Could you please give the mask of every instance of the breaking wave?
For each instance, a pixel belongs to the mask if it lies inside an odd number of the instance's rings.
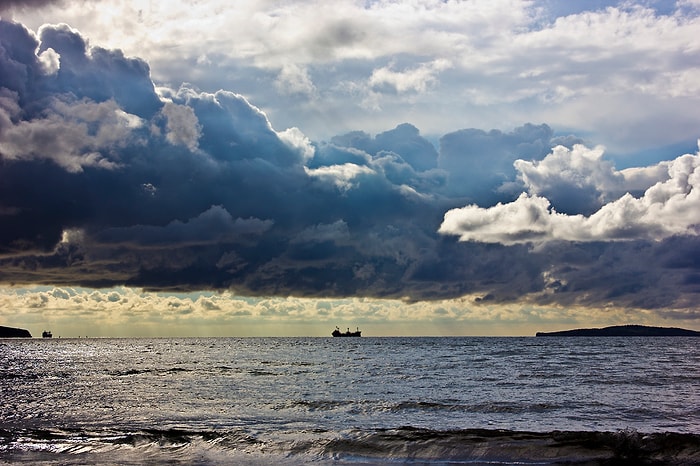
[[[648,465],[691,465],[700,463],[700,435],[681,433],[640,433],[630,429],[613,432],[588,432],[556,431],[543,433],[502,430],[474,429],[440,431],[410,427],[393,429],[353,430],[333,432],[320,429],[296,432],[287,439],[268,439],[243,429],[219,431],[212,430],[200,431],[180,429],[151,429],[135,431],[28,430],[14,431],[0,430],[0,462],[48,464],[218,464],[222,462],[234,462],[240,464],[264,464],[271,461],[280,464],[316,463],[353,464],[391,464],[408,462],[414,464],[576,464],[599,465],[623,464]]]

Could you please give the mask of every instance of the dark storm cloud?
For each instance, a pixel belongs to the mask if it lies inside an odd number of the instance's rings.
[[[449,173],[449,194],[455,196],[465,196],[480,205],[491,205],[496,202],[513,199],[512,189],[521,192],[521,186],[511,186],[516,174],[514,163],[517,159],[532,160],[539,160],[549,153],[552,147],[559,145],[569,146],[582,141],[572,137],[567,138],[555,137],[551,128],[545,124],[537,125],[527,124],[508,133],[497,130],[486,131],[478,129],[465,129],[444,135],[440,140],[440,152],[438,166]]]
[[[681,308],[699,291],[700,261],[691,253],[700,247],[695,236],[669,236],[651,242],[641,232],[651,224],[637,223],[638,233],[625,232],[632,241],[610,243],[590,237],[586,242],[549,241],[534,248],[522,239],[543,238],[543,218],[556,217],[539,196],[560,212],[583,213],[596,209],[631,186],[642,192],[656,184],[655,191],[639,201],[672,196],[676,181],[691,177],[693,159],[683,158],[665,167],[621,173],[577,146],[578,137],[557,138],[549,126],[528,124],[508,132],[467,129],[442,136],[438,151],[413,125],[403,124],[374,136],[359,131],[337,136],[326,142],[308,142],[299,130],[275,131],[263,113],[240,95],[227,91],[204,93],[189,86],[155,92],[147,63],[114,50],[90,47],[79,33],[64,25],[43,27],[35,37],[20,25],[4,21],[0,25],[0,278],[3,282],[108,286],[124,284],[156,290],[230,289],[248,295],[355,296],[387,297],[414,300],[475,296],[480,303],[498,303],[527,298],[536,302],[596,305],[603,303],[659,308]],[[511,230],[501,209],[510,209],[527,220],[532,229]],[[590,195],[567,197],[572,180],[582,180],[576,191]],[[477,241],[457,242],[471,228],[480,236]],[[447,211],[453,212],[454,225],[444,226]],[[490,225],[503,230],[487,232]]]
[[[56,76],[47,85],[47,92],[70,93],[78,98],[87,98],[99,102],[114,99],[126,112],[143,117],[151,117],[162,105],[155,94],[149,67],[142,59],[126,58],[120,50],[108,50],[98,47],[91,47],[88,54],[86,40],[65,24],[56,26],[44,27],[39,31],[40,46],[38,50],[40,54],[49,49],[53,50],[61,56],[61,66]]]
[[[438,154],[434,146],[420,135],[418,129],[408,123],[404,123],[391,130],[378,134],[374,139],[366,133],[359,131],[332,138],[331,142],[338,146],[358,149],[373,155],[381,151],[390,151],[401,155],[402,159],[417,171],[424,171],[437,167]]]

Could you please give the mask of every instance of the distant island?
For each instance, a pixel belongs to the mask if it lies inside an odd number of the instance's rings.
[[[615,337],[644,336],[687,336],[700,337],[700,332],[681,328],[644,326],[642,325],[624,325],[620,326],[613,326],[602,328],[590,328],[551,332],[537,332],[536,337],[563,336],[583,336],[587,337],[592,336]]]
[[[24,329],[0,326],[0,338],[32,338],[32,336],[28,330]]]

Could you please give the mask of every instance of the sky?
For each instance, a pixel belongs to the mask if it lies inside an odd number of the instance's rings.
[[[170,0],[1,0],[0,5],[0,324],[63,336],[327,336],[335,326],[363,329],[363,335],[532,335],[537,331],[624,324],[646,324],[700,329],[700,1],[466,1]]]

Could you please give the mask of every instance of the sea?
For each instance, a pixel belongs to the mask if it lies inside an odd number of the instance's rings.
[[[203,465],[240,464],[435,465],[668,464],[685,465],[700,464],[700,337],[549,337],[234,338],[0,339],[0,464],[79,465]]]

